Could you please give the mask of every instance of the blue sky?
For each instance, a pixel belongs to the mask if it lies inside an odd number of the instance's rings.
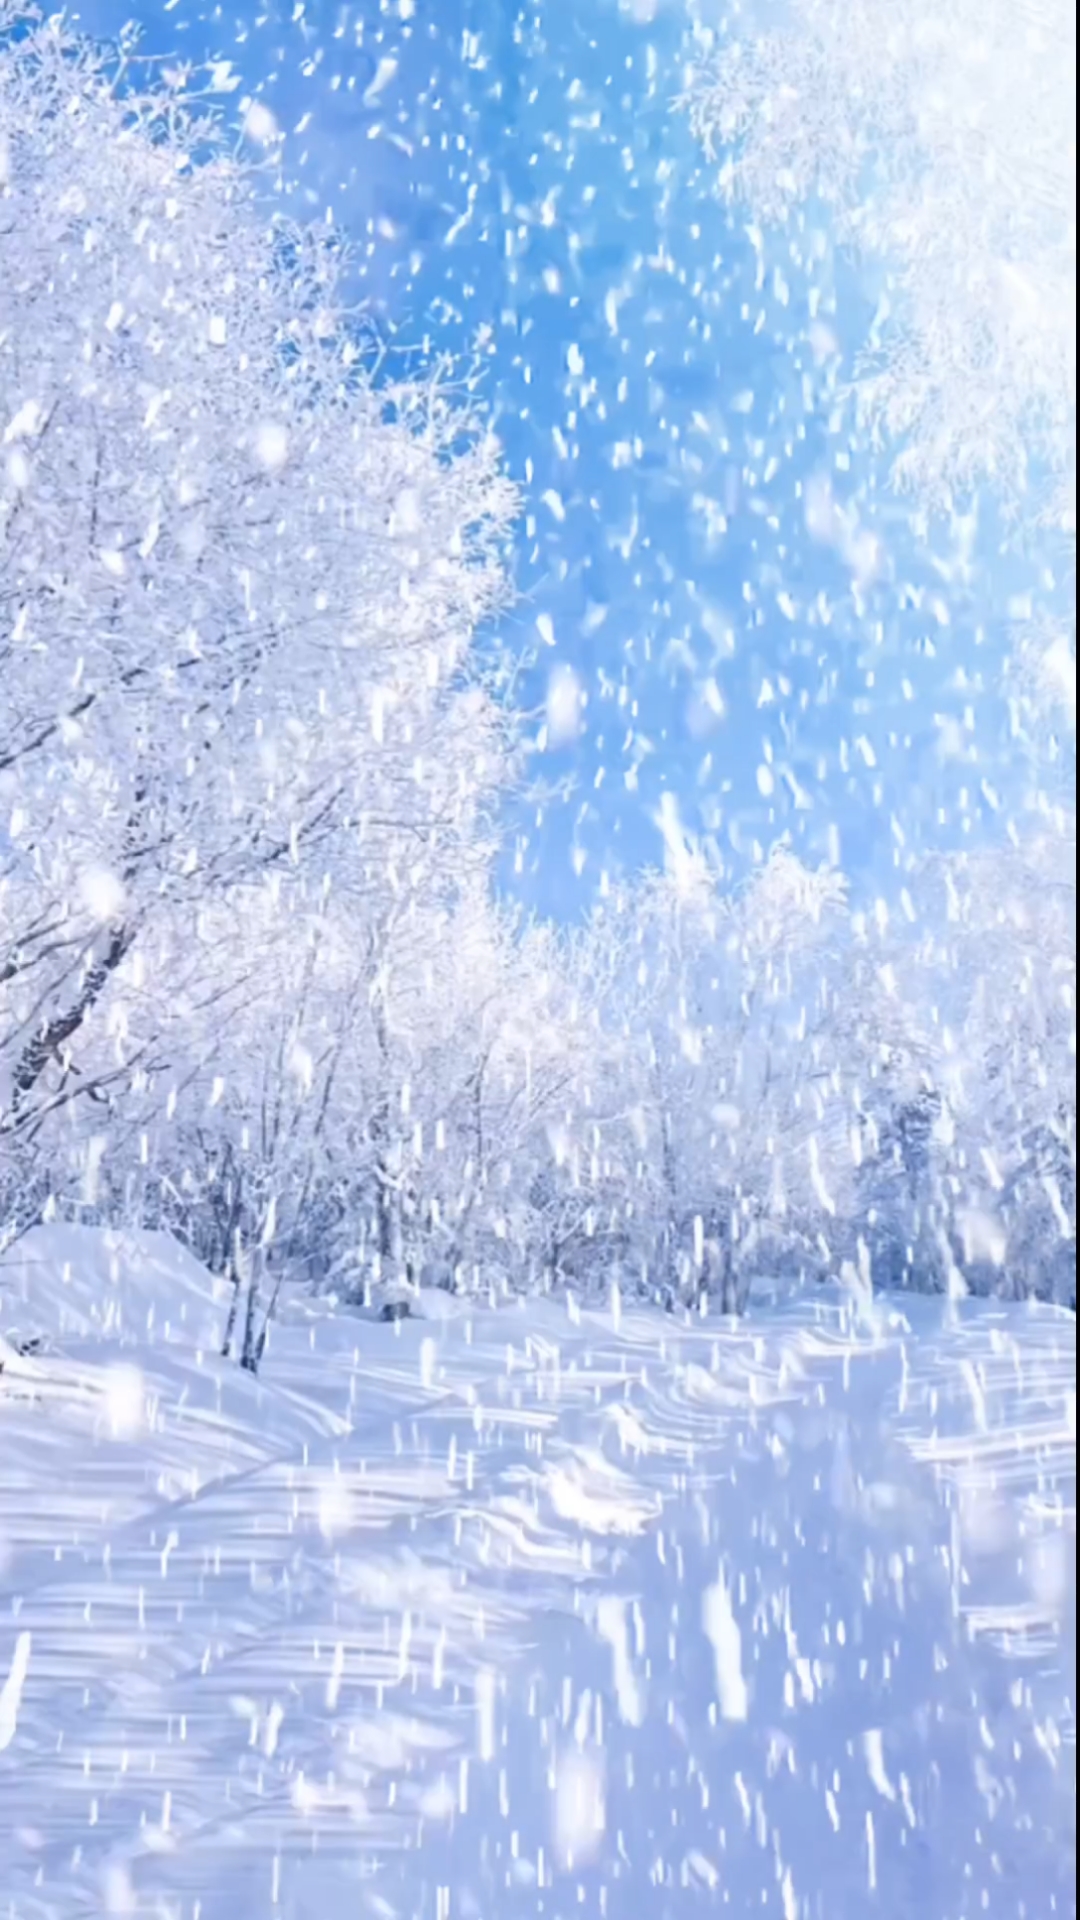
[[[238,86],[220,99],[234,117],[248,92],[263,96],[286,132],[286,169],[313,218],[331,211],[356,246],[358,288],[406,364],[448,350],[470,367],[524,493],[513,567],[520,598],[498,635],[526,663],[518,686],[536,732],[552,672],[570,669],[587,697],[578,739],[534,755],[529,772],[562,788],[546,807],[514,803],[503,881],[541,909],[572,917],[591,901],[602,874],[660,858],[656,813],[667,792],[690,828],[711,833],[732,873],[785,831],[813,858],[839,857],[861,887],[886,888],[897,861],[985,826],[993,810],[981,787],[991,765],[1001,789],[1001,705],[990,695],[1003,655],[1007,599],[1028,584],[1022,560],[995,558],[996,601],[985,601],[986,561],[998,544],[994,528],[958,524],[920,542],[836,407],[835,388],[873,316],[872,294],[834,261],[823,225],[808,215],[800,234],[762,236],[721,210],[683,118],[671,110],[686,49],[679,7],[638,23],[612,0],[546,0],[516,9],[510,0],[405,0],[198,12],[182,0],[139,15],[148,49],[230,61]],[[806,489],[823,483],[880,543],[881,566],[856,589],[844,557],[807,527]],[[128,13],[106,0],[81,12],[90,31],[117,32]]]

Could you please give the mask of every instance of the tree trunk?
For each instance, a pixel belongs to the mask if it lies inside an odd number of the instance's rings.
[[[11,1111],[14,1131],[18,1128],[26,1100],[52,1059],[58,1057],[61,1049],[77,1032],[96,1003],[113,973],[117,970],[135,940],[134,925],[121,925],[113,929],[104,953],[91,967],[76,999],[66,1012],[55,1015],[26,1045],[16,1065],[12,1079]]]
[[[726,1202],[722,1206],[714,1208],[708,1217],[702,1273],[702,1292],[719,1300],[721,1313],[726,1316],[736,1316],[741,1310],[734,1253],[734,1238],[730,1203]]]
[[[255,1262],[253,1259],[248,1282],[243,1343],[240,1360],[241,1368],[253,1374],[258,1373],[259,1355],[255,1332],[259,1290]]]
[[[220,1352],[223,1359],[229,1358],[238,1318],[241,1293],[241,1281],[239,1272],[234,1264],[232,1272],[233,1291]]]
[[[670,1116],[665,1107],[661,1114],[662,1170],[665,1198],[665,1223],[662,1235],[663,1289],[665,1300],[673,1303],[679,1296],[678,1250],[677,1174]]]

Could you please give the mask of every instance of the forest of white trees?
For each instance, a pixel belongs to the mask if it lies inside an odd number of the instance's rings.
[[[669,820],[662,867],[609,888],[585,924],[568,930],[529,919],[497,894],[500,805],[523,775],[523,734],[482,634],[511,591],[505,552],[518,504],[494,441],[444,373],[401,386],[376,377],[346,296],[338,238],[267,216],[268,152],[254,168],[168,75],[149,84],[54,26],[25,22],[0,50],[0,1247],[43,1216],[167,1227],[236,1285],[233,1349],[256,1366],[278,1287],[317,1284],[346,1296],[433,1280],[462,1288],[593,1287],[742,1309],[755,1285],[848,1275],[852,1283],[1032,1292],[1072,1299],[1075,1246],[1075,656],[1070,634],[1023,635],[1007,692],[1030,799],[995,846],[930,860],[888,901],[854,903],[842,873],[808,868],[782,843],[733,887],[708,846]],[[904,340],[922,369],[902,393],[895,364],[862,395],[868,410],[909,432],[909,463],[935,465],[935,375],[916,327]],[[1045,416],[1047,470],[1056,465],[1057,334],[1034,393],[1006,397]],[[738,133],[762,81],[749,66],[737,98],[711,78],[718,129]],[[792,191],[805,187],[803,122],[790,133]],[[960,486],[979,465],[950,427]]]

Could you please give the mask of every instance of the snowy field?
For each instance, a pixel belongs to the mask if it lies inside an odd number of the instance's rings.
[[[1021,1918],[1075,1913],[1071,1621],[1074,1609],[1075,1320],[1053,1309],[905,1300],[872,1308],[824,1294],[738,1325],[549,1302],[476,1310],[427,1294],[428,1320],[393,1325],[295,1302],[275,1330],[259,1381],[215,1357],[225,1311],[208,1276],[164,1240],[39,1229],[0,1270],[0,1909],[4,1920],[147,1914],[185,1920],[523,1920],[527,1916],[652,1920],[726,1912],[800,1920]],[[27,1359],[14,1350],[39,1333],[45,1346]]]

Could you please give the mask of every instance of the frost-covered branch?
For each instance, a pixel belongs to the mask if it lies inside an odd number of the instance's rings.
[[[1075,18],[1063,1],[899,0],[884,10],[877,0],[785,0],[779,9],[750,5],[737,33],[702,33],[683,99],[727,198],[771,223],[820,209],[833,237],[854,246],[885,280],[875,328],[879,344],[863,352],[853,388],[863,420],[889,450],[897,482],[938,503],[988,480],[1010,498],[1049,488],[1057,517],[1074,524],[1076,245],[1075,124]]]

